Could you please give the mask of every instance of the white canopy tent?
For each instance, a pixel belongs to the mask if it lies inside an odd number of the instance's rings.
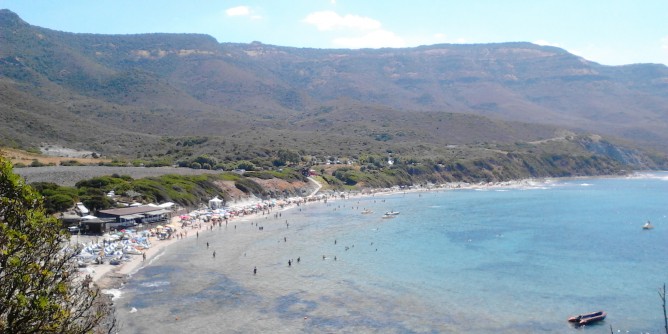
[[[213,210],[222,208],[223,206],[224,201],[223,200],[218,198],[218,196],[217,196],[210,200],[209,201],[209,208]]]
[[[158,205],[158,206],[165,209],[172,209],[170,208],[174,207],[175,203],[171,202],[166,202],[164,203]]]

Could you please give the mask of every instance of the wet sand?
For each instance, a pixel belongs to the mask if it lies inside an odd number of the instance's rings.
[[[116,301],[122,332],[145,333],[159,333],[178,328],[178,332],[197,330],[204,333],[221,332],[209,325],[219,322],[221,315],[215,312],[205,313],[193,311],[205,303],[211,303],[209,310],[225,309],[225,317],[236,321],[226,323],[225,332],[245,332],[249,327],[265,332],[303,332],[307,329],[309,318],[304,319],[308,306],[299,302],[285,307],[290,317],[297,317],[302,322],[292,322],[287,328],[284,319],[265,313],[274,307],[272,301],[283,298],[285,291],[300,291],[307,284],[315,291],[327,290],[330,281],[320,280],[321,287],[313,287],[313,276],[324,276],[317,266],[324,264],[335,265],[333,253],[327,253],[325,261],[320,257],[324,254],[304,254],[299,251],[304,239],[313,237],[311,233],[302,233],[304,227],[313,226],[315,222],[304,218],[302,214],[314,206],[332,205],[332,209],[336,208],[331,199],[328,203],[316,202],[274,210],[267,214],[258,214],[241,217],[229,221],[228,225],[214,226],[213,230],[203,227],[195,241],[190,233],[186,241],[174,243],[167,249],[156,253],[160,258],[145,268],[145,274],[151,277],[150,281],[133,281],[133,284],[150,291],[180,287],[174,291],[183,305],[163,304],[154,299],[156,295],[142,295],[131,298],[122,291]],[[177,272],[163,272],[166,262],[170,268],[177,267]],[[236,307],[236,302],[240,305],[251,304],[257,306],[252,308]],[[162,318],[160,325],[149,319]],[[339,254],[339,264],[345,263]],[[143,303],[152,304],[147,309]],[[129,294],[144,293],[134,291]],[[334,236],[324,238],[333,240]],[[302,218],[297,219],[297,212]],[[293,304],[290,300],[284,302]]]

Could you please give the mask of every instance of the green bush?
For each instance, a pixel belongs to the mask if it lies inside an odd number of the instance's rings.
[[[61,161],[59,164],[62,166],[81,166],[85,165],[76,160],[67,160],[65,161]]]

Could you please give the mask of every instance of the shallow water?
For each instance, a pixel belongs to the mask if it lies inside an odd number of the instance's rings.
[[[663,328],[661,302],[656,291],[668,278],[668,205],[668,173],[653,173],[630,178],[561,180],[516,188],[427,192],[356,198],[309,205],[281,212],[280,217],[258,216],[246,221],[232,220],[227,227],[217,228],[169,247],[161,257],[134,275],[116,301],[122,333],[248,333],[261,332],[296,333],[577,333],[584,330],[590,333],[627,332],[660,333]],[[565,320],[569,315],[603,309],[609,313],[605,321],[584,329],[574,329]],[[394,219],[381,219],[382,213],[393,210],[402,212]],[[656,229],[645,231],[640,228],[649,218]],[[366,208],[375,211],[371,214],[360,214]]]

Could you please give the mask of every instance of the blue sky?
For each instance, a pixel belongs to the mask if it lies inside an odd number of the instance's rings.
[[[171,33],[199,33],[211,35],[221,42],[260,42],[274,45],[321,48],[409,47],[441,43],[486,43],[524,41],[560,47],[587,59],[607,65],[618,65],[636,63],[668,63],[668,0],[374,0],[254,0],[242,1],[214,0],[177,1],[163,0],[0,0],[0,7],[12,10],[32,25],[68,32],[109,34],[128,34],[162,32]]]

